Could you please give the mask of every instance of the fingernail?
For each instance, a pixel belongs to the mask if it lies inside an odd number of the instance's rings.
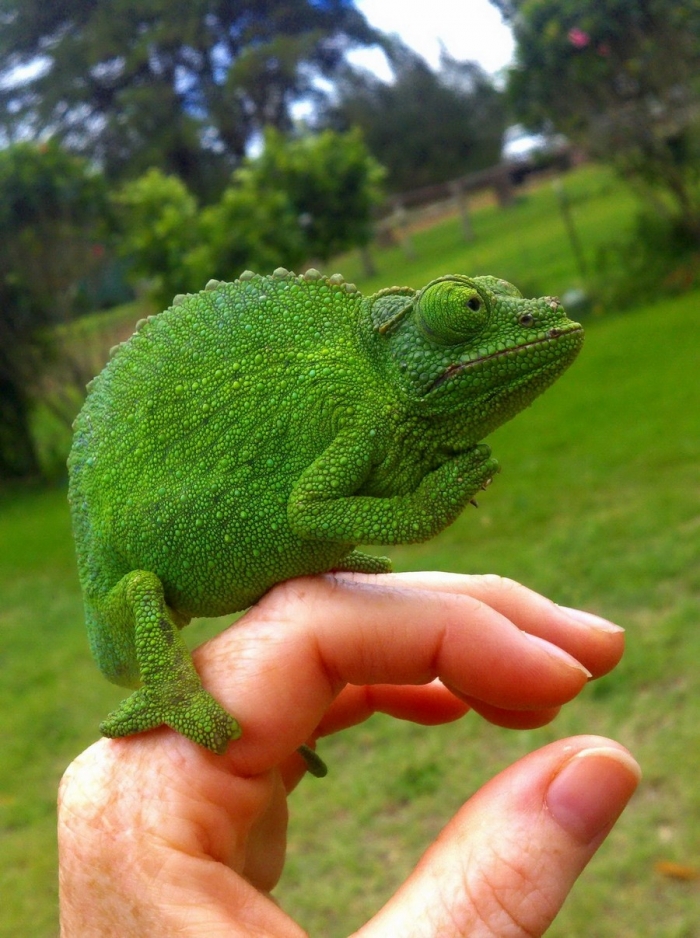
[[[611,827],[626,805],[641,779],[641,768],[627,751],[611,747],[600,747],[581,751],[564,764],[550,784],[546,797],[546,804],[550,814],[562,828],[586,844]]]
[[[576,659],[558,646],[540,637],[526,632],[521,633],[530,641],[534,643],[551,657],[566,664],[570,667],[583,672],[588,678],[592,678],[592,674]]]
[[[612,633],[626,631],[622,627],[603,618],[583,610],[562,606],[557,607],[576,621],[590,628]]]

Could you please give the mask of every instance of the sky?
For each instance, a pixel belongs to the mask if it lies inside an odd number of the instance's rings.
[[[433,68],[438,66],[441,41],[454,58],[462,60],[466,59],[478,61],[486,71],[493,74],[511,62],[514,46],[510,30],[504,25],[498,12],[487,0],[398,0],[355,0],[355,5],[365,16],[370,24],[387,33],[397,33],[405,43],[419,53]],[[392,75],[380,50],[356,50],[349,57],[354,64],[366,66],[382,78],[387,79]]]

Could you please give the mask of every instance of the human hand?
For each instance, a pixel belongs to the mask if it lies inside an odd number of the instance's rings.
[[[305,933],[268,897],[283,871],[288,794],[304,773],[304,762],[294,750],[302,743],[358,723],[377,710],[430,725],[456,719],[472,708],[494,723],[519,728],[543,725],[588,682],[614,667],[623,651],[623,631],[596,617],[561,608],[516,583],[498,578],[425,573],[394,575],[328,575],[287,582],[273,589],[235,625],[196,651],[195,660],[206,687],[240,721],[245,733],[219,757],[164,728],[127,739],[98,741],[71,764],[61,785],[59,819],[62,938],[133,938],[152,935],[209,936],[301,936]],[[556,742],[518,761],[489,782],[459,810],[388,904],[356,933],[358,937],[541,936],[556,915],[574,881],[611,828],[637,785],[639,768],[625,749],[610,740],[584,736]]]

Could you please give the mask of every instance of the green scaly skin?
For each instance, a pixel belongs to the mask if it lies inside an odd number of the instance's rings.
[[[203,689],[179,631],[194,616],[221,616],[250,606],[276,583],[296,576],[338,570],[385,572],[390,561],[358,552],[354,545],[422,542],[444,529],[491,479],[499,467],[481,440],[543,392],[572,363],[584,339],[581,327],[567,318],[557,298],[524,299],[513,286],[493,277],[445,276],[418,291],[393,287],[366,298],[338,275],[327,278],[312,270],[300,277],[280,268],[268,277],[245,272],[233,283],[210,282],[202,293],[176,298],[172,307],[140,324],[94,381],[78,419],[70,458],[70,501],[91,649],[103,673],[114,683],[137,688],[100,726],[106,736],[124,736],[165,724],[218,754],[241,733],[237,722]]]

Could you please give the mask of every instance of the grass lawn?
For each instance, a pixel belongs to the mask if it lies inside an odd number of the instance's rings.
[[[334,937],[352,932],[393,890],[454,811],[482,782],[520,755],[558,737],[583,731],[611,735],[630,747],[640,760],[646,776],[628,811],[584,875],[549,935],[571,938],[691,938],[700,934],[699,882],[665,877],[656,866],[665,860],[700,870],[700,565],[700,292],[617,316],[598,316],[587,321],[587,340],[579,361],[548,394],[489,440],[504,470],[490,489],[448,530],[426,545],[390,550],[397,568],[498,572],[515,578],[565,604],[582,606],[617,621],[628,629],[628,650],[618,670],[585,690],[548,728],[518,733],[494,728],[473,715],[446,727],[426,728],[380,717],[321,744],[332,773],[325,781],[305,780],[292,797],[289,861],[276,897],[313,934]],[[64,766],[95,737],[97,722],[124,694],[101,678],[87,650],[63,489],[8,493],[0,501],[0,713],[1,763],[0,936],[47,938],[56,935],[54,813],[55,789]],[[475,243],[460,243],[456,219],[416,234],[417,260],[409,262],[397,248],[377,255],[380,277],[364,283],[351,257],[337,266],[366,290],[397,281],[417,285],[445,271],[491,272],[511,278],[528,292],[560,293],[576,283],[575,268],[551,188],[547,185],[504,212],[488,208],[474,214]],[[631,216],[631,200],[603,173],[589,168],[566,178],[578,229],[590,260],[604,240],[622,229]],[[191,643],[211,631],[211,623],[189,628]]]
[[[356,253],[338,259],[335,267],[367,294],[393,283],[407,284],[416,288],[445,273],[494,274],[515,283],[526,296],[563,295],[567,289],[583,286],[561,212],[556,190],[550,181],[532,183],[532,187],[519,190],[514,204],[505,210],[491,204],[473,212],[471,219],[475,239],[465,244],[458,216],[418,232],[410,238],[416,257],[408,257],[400,245],[384,251],[371,251],[378,273],[370,278],[365,277]],[[610,172],[595,166],[585,166],[558,179],[566,195],[589,273],[594,273],[599,252],[609,243],[624,238],[638,207],[629,191],[621,186]]]

